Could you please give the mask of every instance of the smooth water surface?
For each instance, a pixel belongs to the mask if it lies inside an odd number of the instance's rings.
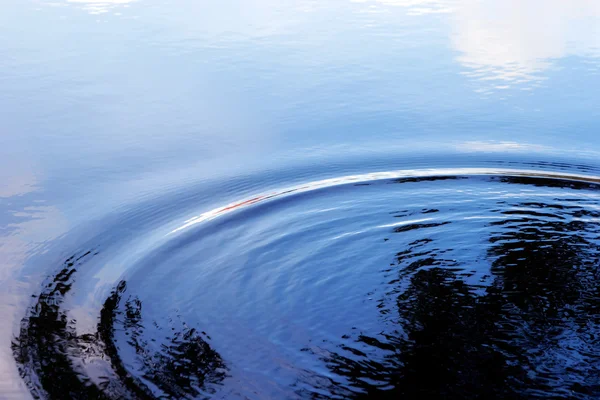
[[[598,398],[600,394],[600,207],[600,5],[594,1],[391,0],[218,2],[131,0],[5,1],[0,9],[0,398],[144,398],[290,399],[375,398]]]

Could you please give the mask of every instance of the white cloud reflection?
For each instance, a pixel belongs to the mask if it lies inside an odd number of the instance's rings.
[[[375,2],[381,5],[404,7],[408,15],[420,15],[430,13],[446,13],[450,27],[449,38],[452,47],[460,53],[456,60],[468,69],[464,74],[483,83],[487,89],[506,89],[519,84],[535,86],[545,79],[544,72],[556,64],[557,59],[571,56],[600,57],[600,31],[598,21],[600,17],[600,2],[593,0],[533,0],[529,1],[507,0],[351,0],[355,2]],[[591,67],[598,69],[597,65]]]
[[[87,11],[91,14],[102,14],[110,12],[119,7],[125,7],[129,4],[134,2],[138,0],[67,0],[68,3],[75,3],[81,5],[83,9]]]
[[[385,6],[393,6],[404,7],[408,9],[408,15],[439,14],[448,13],[452,11],[451,2],[447,0],[375,0],[375,2]],[[368,0],[350,0],[355,3],[371,3],[374,1]]]
[[[600,35],[593,33],[595,24],[600,16],[600,2],[587,0],[564,1],[560,0],[529,1],[507,0],[501,2],[462,0],[454,13],[452,24],[454,31],[451,36],[453,45],[461,54],[458,58],[459,62],[472,70],[468,75],[481,80],[496,81],[500,88],[514,84],[543,80],[542,73],[554,64],[555,60],[569,55],[590,56],[598,53],[600,42]]]

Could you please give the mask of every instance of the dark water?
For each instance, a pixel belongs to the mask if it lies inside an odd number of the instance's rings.
[[[254,2],[226,2],[98,0],[8,1],[1,4],[0,24],[0,398],[117,399],[127,398],[302,399],[422,398],[593,399],[600,397],[600,117],[600,8],[594,1],[545,1],[397,0]]]

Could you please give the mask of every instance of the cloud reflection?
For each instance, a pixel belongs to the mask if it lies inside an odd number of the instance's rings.
[[[458,62],[468,69],[463,74],[484,84],[482,91],[507,89],[520,84],[530,88],[540,85],[545,78],[544,73],[555,65],[557,59],[569,56],[600,57],[600,35],[598,34],[597,23],[600,16],[600,2],[589,0],[578,0],[571,2],[559,0],[539,0],[524,2],[517,0],[507,0],[502,2],[471,0],[371,0],[385,6],[397,6],[406,8],[407,15],[419,15],[435,13],[446,13],[451,30],[449,36],[452,47],[460,53],[457,58]],[[352,0],[356,2],[368,2],[369,0]]]
[[[91,14],[101,14],[109,12],[115,8],[121,6],[125,6],[130,3],[137,1],[138,0],[67,0],[68,3],[76,3],[82,5],[83,8]]]
[[[498,89],[525,82],[538,82],[544,79],[542,73],[551,67],[557,59],[570,55],[587,56],[597,55],[600,44],[600,37],[581,27],[595,23],[600,16],[600,3],[584,0],[569,2],[554,0],[523,2],[515,0],[508,0],[501,3],[486,1],[462,0],[451,18],[454,31],[451,36],[453,45],[461,54],[458,58],[459,62],[471,70],[467,75],[483,81],[493,81]]]
[[[451,2],[447,0],[375,0],[376,2],[386,6],[396,6],[408,8],[408,14],[411,15],[436,14],[452,12]],[[366,3],[371,2],[368,0],[350,0],[355,3]]]

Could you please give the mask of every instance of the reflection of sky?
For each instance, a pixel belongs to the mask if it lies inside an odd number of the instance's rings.
[[[387,6],[397,6],[407,8],[407,14],[414,16],[428,14],[448,13],[452,12],[453,1],[445,0],[349,0],[356,3],[370,3],[375,2]]]
[[[67,0],[68,3],[74,3],[78,5],[81,5],[83,9],[87,11],[91,14],[103,14],[114,10],[115,12],[120,7],[127,7],[127,4],[137,1],[138,0]]]
[[[130,189],[126,182],[195,166],[200,170],[193,178],[199,179],[217,170],[246,171],[258,160],[299,158],[318,152],[325,155],[336,146],[356,147],[410,143],[405,149],[434,147],[437,142],[471,143],[461,148],[473,151],[496,149],[532,151],[581,143],[597,146],[598,59],[600,4],[594,1],[517,1],[425,0],[244,1],[163,3],[121,0],[64,0],[60,3],[72,7],[43,7],[45,1],[30,3],[13,0],[4,4],[0,19],[5,34],[0,36],[0,109],[0,143],[15,155],[0,161],[3,171],[10,171],[18,157],[31,166],[13,174],[0,191],[28,190],[33,181],[18,178],[27,174],[46,177],[34,183],[62,201],[78,204],[60,210],[79,209],[94,205],[93,193],[113,189],[114,196]],[[110,11],[140,16],[132,20],[107,13],[101,18],[80,11]],[[74,186],[87,195],[72,196]],[[481,91],[497,90],[482,100]],[[541,84],[530,91],[512,90]],[[17,21],[29,20],[26,31]],[[503,145],[480,145],[492,140]]]
[[[405,7],[408,15],[418,15],[430,13],[447,13],[451,30],[448,34],[452,47],[459,52],[458,61],[469,70],[464,74],[477,80],[490,82],[484,88],[506,89],[512,85],[533,82],[537,84],[544,79],[544,71],[552,67],[555,60],[569,55],[588,56],[600,56],[600,30],[597,23],[600,16],[600,3],[593,0],[579,0],[571,2],[559,0],[540,0],[523,2],[518,0],[494,1],[466,0],[351,0],[355,2],[375,3],[391,6]]]
[[[273,170],[293,170],[291,162],[318,163],[369,149],[394,150],[395,157],[450,143],[460,152],[488,153],[551,154],[551,149],[600,150],[598,98],[600,91],[600,2],[593,0],[484,0],[332,0],[196,1],[159,2],[148,0],[10,0],[2,2],[0,48],[0,209],[1,247],[0,290],[10,285],[12,274],[45,244],[76,225],[86,225],[93,216],[102,216],[129,201],[139,200],[144,192],[159,195],[179,183],[197,183],[219,174],[240,177],[261,162]]]
[[[141,1],[62,1],[73,7],[43,7],[34,13],[19,2],[8,2],[0,20],[7,34],[0,38],[0,91],[10,94],[0,99],[0,115],[19,147],[25,147],[37,163],[57,186],[67,181],[65,174],[84,185],[94,181],[125,179],[140,173],[205,162],[213,168],[245,168],[243,159],[255,160],[266,154],[302,155],[302,148],[319,148],[320,152],[335,144],[420,141],[514,141],[562,147],[568,132],[578,132],[579,138],[594,141],[598,62],[596,55],[598,8],[595,2],[581,0],[579,8],[558,1],[517,3],[459,0],[395,0],[273,1],[177,2],[177,6]],[[100,18],[80,12],[86,6],[117,7],[124,17],[106,14]],[[26,32],[15,21],[32,21]],[[376,7],[378,13],[362,12]]]
[[[459,62],[473,70],[472,76],[479,79],[499,81],[500,85],[526,82],[542,79],[544,70],[552,67],[555,60],[571,55],[585,56],[600,55],[600,30],[596,27],[600,13],[600,3],[593,1],[564,1],[560,0],[526,1],[510,0],[499,2],[483,2],[468,0],[461,3],[454,16],[454,32],[452,36],[452,44],[461,54],[458,58]]]

